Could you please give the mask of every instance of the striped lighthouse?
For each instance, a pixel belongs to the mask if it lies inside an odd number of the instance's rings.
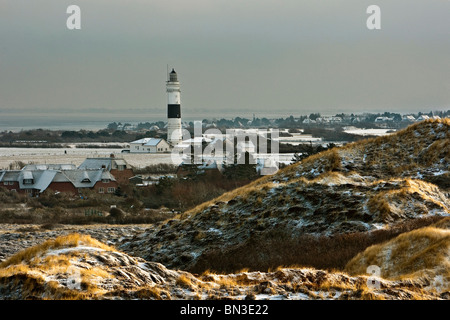
[[[167,140],[172,146],[176,146],[177,144],[181,143],[182,139],[181,112],[181,101],[180,94],[181,96],[180,84],[178,80],[177,74],[173,68],[169,75],[169,78],[166,85],[166,88],[168,100],[168,117],[167,136]]]

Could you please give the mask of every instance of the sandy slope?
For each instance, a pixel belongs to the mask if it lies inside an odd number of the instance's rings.
[[[372,246],[356,256],[347,264],[346,269],[350,274],[365,274],[368,266],[375,265],[380,267],[380,276],[387,279],[427,279],[429,284],[427,290],[435,290],[439,292],[446,292],[450,291],[450,218],[447,218],[431,226],[402,234],[388,242]]]
[[[274,299],[278,300],[319,299],[435,299],[447,298],[444,292],[423,292],[424,283],[419,279],[412,281],[399,281],[379,280],[380,288],[366,285],[370,279],[366,276],[349,276],[344,273],[331,273],[319,270],[281,268],[271,272],[242,272],[226,275],[206,273],[200,276],[195,276],[187,272],[170,270],[160,264],[130,256],[85,235],[72,234],[51,240],[39,245],[23,250],[0,265],[0,299],[185,299]]]

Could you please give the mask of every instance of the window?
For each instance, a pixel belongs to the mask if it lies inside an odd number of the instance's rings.
[[[33,184],[33,179],[23,179],[23,184]]]
[[[108,179],[102,179],[102,181],[101,179],[102,183],[108,183],[112,180]]]
[[[104,193],[104,188],[102,187],[101,186],[98,190],[99,193]]]
[[[86,178],[81,181],[83,183],[90,183],[91,182],[90,179]]]
[[[4,182],[4,185],[8,185],[10,183],[8,182]]]
[[[115,192],[115,188],[113,187],[108,187],[107,190],[108,193],[114,193]]]
[[[10,180],[9,185],[14,185],[14,183],[15,182],[11,181]]]

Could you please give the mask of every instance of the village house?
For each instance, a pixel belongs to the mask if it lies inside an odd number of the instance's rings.
[[[192,175],[201,175],[211,177],[220,177],[222,174],[224,169],[223,165],[215,160],[211,160],[201,163],[203,164],[199,164],[181,163],[178,167],[176,173],[177,177],[186,177]]]
[[[307,119],[304,119],[302,123],[305,124],[315,124],[317,123],[316,120],[312,120],[309,118],[305,118]]]
[[[91,170],[106,169],[116,179],[119,184],[128,184],[130,178],[134,176],[134,174],[131,166],[127,163],[125,159],[121,158],[117,158],[111,153],[110,157],[88,158],[77,168],[80,169],[87,169]]]
[[[378,116],[375,120],[375,123],[386,122],[391,122],[395,119],[392,118],[381,116],[379,118]]]
[[[118,187],[118,183],[112,174],[106,170],[100,169],[77,169],[73,170],[65,170],[58,173],[49,188],[56,191],[77,193],[82,194],[84,190],[89,189],[101,194],[108,193],[113,194]],[[72,185],[73,189],[69,188],[69,181]]]
[[[322,124],[326,124],[330,122],[330,119],[327,117],[320,117],[316,118],[316,123]]]
[[[26,166],[21,169],[26,170],[72,170],[77,169],[76,165],[72,164],[27,164]]]
[[[334,123],[334,124],[338,123],[342,123],[343,121],[344,120],[340,117],[334,116],[330,118],[330,123]]]
[[[144,177],[141,175],[138,175],[134,176],[130,178],[129,179],[129,183],[135,185],[143,185],[144,181]]]
[[[5,189],[16,191],[20,190],[19,181],[19,177],[22,171],[18,170],[7,170],[9,171],[3,170],[5,171],[0,171],[0,187],[7,188]]]
[[[159,153],[170,152],[171,149],[169,144],[163,139],[157,138],[145,138],[130,142],[130,152],[133,153]]]
[[[115,193],[120,183],[128,184],[130,178],[135,176],[131,167],[123,158],[116,158],[112,153],[110,157],[98,158],[87,158],[78,168],[73,164],[28,164],[21,170],[6,170],[0,171],[0,186],[12,191],[33,196],[37,196],[47,190],[51,190],[55,192],[64,192],[79,195],[88,190],[93,190],[98,193]]]
[[[422,121],[430,119],[431,118],[427,115],[420,115],[417,119],[417,121]]]
[[[414,116],[410,115],[405,115],[402,117],[402,121],[409,122],[415,122],[416,120]]]
[[[86,190],[94,190],[99,193],[114,193],[119,185],[116,180],[107,170],[101,169],[92,170],[90,169],[79,169],[75,168],[58,170],[44,168],[46,165],[32,165],[19,170],[8,170],[0,171],[0,186],[12,191],[31,196],[38,196],[46,190],[51,190],[55,192],[63,192],[70,193],[74,195],[82,194]]]

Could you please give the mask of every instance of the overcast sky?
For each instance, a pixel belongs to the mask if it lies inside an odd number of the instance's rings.
[[[167,64],[178,72],[182,87],[182,114],[230,117],[254,113],[258,116],[284,113],[297,115],[313,113],[334,114],[339,112],[392,111],[400,113],[450,109],[450,0],[303,0],[70,0],[0,0],[0,115],[9,112],[80,112],[95,111],[106,114],[116,112],[166,115],[165,81]],[[81,30],[68,30],[66,9],[71,3],[81,7]],[[372,3],[381,7],[381,30],[368,30],[366,9]]]

